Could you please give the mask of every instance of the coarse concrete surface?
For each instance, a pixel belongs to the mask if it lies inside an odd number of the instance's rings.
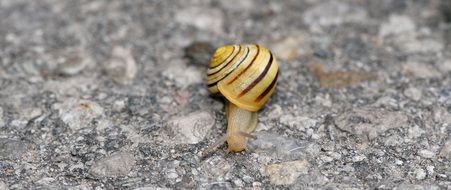
[[[137,189],[313,189],[451,189],[451,0],[288,0],[280,1],[258,0],[218,0],[168,1],[144,0],[0,0],[0,189]],[[206,154],[207,149],[225,134],[226,122],[223,99],[210,96],[205,83],[208,63],[215,48],[228,44],[241,44],[257,43],[268,47],[278,60],[280,71],[276,91],[259,113],[259,124],[244,153],[226,153],[226,143]]]

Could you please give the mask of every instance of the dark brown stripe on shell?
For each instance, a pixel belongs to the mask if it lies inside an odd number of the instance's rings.
[[[222,80],[228,76],[238,68],[244,61],[245,60],[246,60],[248,56],[250,51],[249,47],[247,47],[247,52],[245,56],[237,65],[234,69],[229,72],[219,80],[211,84],[208,84],[208,87],[211,87],[217,84],[217,82],[221,81]]]
[[[224,65],[224,66],[215,72],[213,73],[208,74],[208,76],[210,76],[216,74],[226,67],[237,57],[241,50],[241,46],[239,46],[239,48],[236,54],[234,55],[230,61],[225,64]],[[225,60],[228,60],[226,59],[220,64],[223,64]]]
[[[253,58],[250,64],[234,78],[226,85],[230,85],[231,84],[239,78],[242,74],[248,70],[255,61],[258,56],[260,52],[260,48],[257,44],[256,47],[257,47],[257,51],[256,55]]]
[[[278,70],[275,77],[273,80],[270,85],[266,88],[264,92],[257,97],[254,101],[254,102],[258,102],[260,101],[269,93],[276,83],[278,75],[278,71],[279,72]]]
[[[271,52],[268,53],[270,53],[270,57],[269,61],[266,65],[265,69],[264,70],[250,85],[237,96],[240,97],[241,97],[251,90],[254,87],[264,78],[272,64],[273,60],[273,56]]]

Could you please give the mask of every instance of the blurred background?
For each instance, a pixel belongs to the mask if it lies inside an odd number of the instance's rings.
[[[451,188],[451,141],[449,137],[451,127],[451,0],[297,0],[277,1],[255,0],[131,1],[107,0],[39,0],[0,0],[0,189],[95,189],[209,188],[214,189],[240,188],[263,189],[273,186],[297,189],[413,189]],[[256,43],[266,46],[275,54],[281,70],[276,92],[260,113],[260,122],[255,134],[259,138],[249,143],[249,151],[239,154],[227,154],[223,145],[205,159],[200,154],[226,132],[224,105],[220,99],[210,97],[205,84],[208,62],[215,49],[223,45]]]

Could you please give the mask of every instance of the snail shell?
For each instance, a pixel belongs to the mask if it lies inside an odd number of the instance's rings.
[[[253,112],[258,111],[267,101],[272,94],[276,85],[278,73],[278,65],[276,60],[272,53],[266,48],[260,45],[228,45],[217,49],[211,60],[207,73],[207,83],[209,91],[214,94],[219,93],[232,103],[241,108]]]

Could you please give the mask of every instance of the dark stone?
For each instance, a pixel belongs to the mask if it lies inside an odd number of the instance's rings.
[[[193,64],[194,65],[198,65],[206,68],[206,67],[209,63],[210,59],[213,54],[215,50],[215,49],[211,43],[207,42],[194,42],[188,46],[184,48],[185,56],[189,59],[189,63]]]
[[[314,55],[319,58],[324,59],[329,59],[334,57],[334,53],[330,51],[323,49],[318,49],[314,51]]]
[[[451,1],[449,0],[441,0],[440,11],[445,21],[445,22],[450,23],[451,23]]]

